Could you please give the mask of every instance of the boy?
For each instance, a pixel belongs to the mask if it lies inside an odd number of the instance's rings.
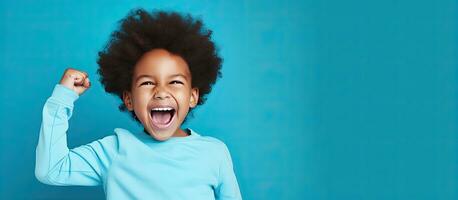
[[[119,108],[123,111],[129,111],[134,119],[144,127],[143,133],[132,133],[125,129],[115,128],[115,134],[73,149],[68,149],[66,141],[66,133],[73,108],[73,102],[91,86],[87,73],[73,69],[67,69],[44,106],[42,124],[36,152],[36,166],[35,173],[38,180],[44,183],[54,185],[103,185],[107,199],[242,199],[234,171],[230,154],[225,144],[219,140],[208,136],[202,136],[190,129],[182,130],[181,125],[193,108],[205,102],[205,97],[210,91],[217,78],[221,76],[220,71],[222,60],[217,54],[215,46],[211,39],[211,31],[204,28],[201,20],[195,20],[189,15],[183,16],[178,13],[161,11],[149,13],[142,9],[131,11],[127,17],[120,21],[120,28],[113,33],[107,45],[99,54],[98,60],[100,79],[107,92],[117,95],[123,102]]]

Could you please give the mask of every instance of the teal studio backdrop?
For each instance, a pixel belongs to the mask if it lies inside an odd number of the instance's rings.
[[[34,177],[35,148],[37,143],[43,105],[65,69],[70,66],[88,72],[94,85],[76,102],[68,133],[69,147],[75,147],[114,133],[112,129],[120,127],[139,131],[137,124],[117,109],[119,101],[116,97],[106,94],[98,81],[96,57],[120,19],[130,10],[138,7],[177,10],[201,17],[210,29],[224,59],[223,78],[218,81],[206,104],[196,110],[195,115],[185,126],[191,127],[201,134],[219,138],[228,145],[234,162],[234,167],[244,199],[266,200],[287,199],[457,199],[457,149],[457,57],[457,2],[453,0],[367,1],[360,0],[270,1],[37,1],[0,1],[0,123],[0,199],[104,199],[102,187],[58,187],[41,184]]]

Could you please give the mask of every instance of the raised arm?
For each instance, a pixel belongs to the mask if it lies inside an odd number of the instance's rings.
[[[67,148],[67,139],[68,121],[72,114],[74,101],[78,99],[80,93],[61,84],[57,84],[54,89],[52,95],[47,100],[44,106],[42,114],[42,121],[38,144],[36,150],[36,159],[35,174],[37,179],[45,184],[58,185],[99,185],[103,180],[104,172],[111,162],[113,156],[113,152],[117,147],[117,141],[116,136],[109,136],[91,143],[71,149]],[[82,78],[77,75],[70,77],[75,79],[76,85],[78,80],[89,88],[89,84]]]

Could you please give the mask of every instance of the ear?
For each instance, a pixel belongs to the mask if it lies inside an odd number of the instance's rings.
[[[124,91],[123,94],[123,101],[128,110],[131,111],[133,110],[133,105],[131,95],[132,94],[128,91]]]
[[[193,108],[197,105],[199,98],[199,89],[197,88],[192,88],[191,91],[190,102],[189,106],[192,108]]]

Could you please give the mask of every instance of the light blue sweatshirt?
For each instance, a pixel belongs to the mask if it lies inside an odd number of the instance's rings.
[[[198,200],[215,199],[242,199],[234,171],[230,154],[226,145],[218,139],[207,136],[202,136],[190,129],[191,135],[184,137],[173,137],[163,142],[158,141],[142,132],[138,133],[132,133],[125,129],[115,128],[114,134],[81,146],[71,149],[67,148],[67,139],[68,121],[72,114],[74,101],[79,97],[77,93],[61,85],[57,84],[44,106],[42,123],[36,153],[36,163],[35,174],[38,180],[46,184],[55,185],[73,185],[88,186],[103,185],[107,199],[194,199]]]

